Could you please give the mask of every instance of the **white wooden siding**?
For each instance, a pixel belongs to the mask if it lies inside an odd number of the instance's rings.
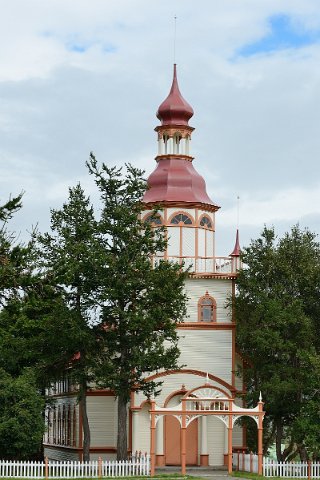
[[[217,322],[231,322],[231,309],[226,307],[226,305],[228,298],[231,294],[232,290],[232,285],[231,280],[211,279],[196,279],[188,278],[185,283],[185,290],[188,297],[188,302],[187,307],[188,315],[187,322],[198,322],[198,301],[207,292],[215,299],[217,306]]]
[[[207,428],[208,436],[208,445],[209,461],[209,465],[214,466],[219,466],[223,465],[224,461],[224,455],[225,433],[225,427],[223,422],[217,418],[213,416],[207,416],[208,422]]]
[[[207,230],[207,257],[211,257],[214,256],[214,232],[212,231]]]
[[[139,431],[138,440],[137,450],[143,453],[150,452],[150,416],[149,412],[150,406],[149,404],[145,404],[143,408],[139,411],[138,416]]]
[[[232,330],[179,330],[179,341],[180,355],[179,362],[188,368],[210,373],[231,384],[232,356]]]
[[[205,256],[205,233],[206,233],[204,229],[198,228],[198,256],[203,257]]]
[[[171,256],[179,256],[180,254],[180,227],[168,227],[168,255]]]
[[[91,443],[92,447],[106,446],[110,446],[112,447],[116,445],[117,427],[117,401],[111,396],[87,396],[87,407],[91,433]]]
[[[159,378],[163,383],[161,387],[161,392],[156,398],[156,402],[158,406],[163,406],[169,395],[176,391],[181,389],[182,385],[185,385],[186,391],[202,386],[206,383],[206,378],[201,376],[189,373],[175,373]],[[146,400],[146,398],[141,391],[135,394],[135,405],[140,406],[142,402]],[[227,390],[218,383],[214,381],[210,380],[210,385],[216,386],[225,390]],[[208,372],[205,369],[204,372]],[[208,371],[210,373],[216,373]]]
[[[49,460],[62,461],[78,461],[79,459],[79,455],[77,451],[74,451],[66,449],[60,449],[53,447],[46,447],[45,445],[44,450],[44,457],[48,457]]]
[[[193,228],[182,227],[182,236],[183,234],[182,241],[182,256],[195,256],[195,229]]]

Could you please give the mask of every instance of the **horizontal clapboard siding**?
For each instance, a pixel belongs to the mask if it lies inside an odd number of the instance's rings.
[[[138,439],[137,450],[143,453],[150,451],[150,415],[149,413],[150,405],[146,404],[141,410],[138,414],[139,418],[139,434]]]
[[[217,418],[211,417],[207,417],[208,419],[207,429],[208,435],[208,445],[209,461],[209,465],[214,466],[219,465],[219,466],[223,465],[224,461],[225,430],[225,426],[223,422]]]
[[[181,352],[179,361],[188,368],[208,372],[216,376],[231,384],[232,356],[232,332],[229,330],[204,330],[200,331],[192,330],[179,330],[179,347]]]
[[[188,299],[187,307],[188,317],[184,320],[187,322],[198,322],[198,303],[200,298],[206,294],[206,290],[215,300],[217,305],[217,322],[231,322],[231,308],[226,306],[227,301],[232,291],[232,284],[231,280],[213,279],[193,279],[191,278],[186,280],[185,289]]]
[[[75,449],[74,451],[57,447],[49,447],[45,446],[44,449],[44,457],[46,457],[50,460],[55,461],[78,461],[79,459],[79,454]]]
[[[91,433],[91,445],[95,447],[104,446],[116,446],[117,428],[117,401],[111,396],[92,396],[87,398],[87,407]]]

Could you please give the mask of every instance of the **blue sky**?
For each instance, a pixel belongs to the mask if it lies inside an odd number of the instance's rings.
[[[254,55],[268,53],[286,49],[297,49],[320,42],[320,30],[308,30],[298,18],[290,17],[288,14],[280,13],[273,15],[267,19],[268,29],[268,33],[264,36],[249,44],[242,46],[237,52],[238,56],[248,57]]]

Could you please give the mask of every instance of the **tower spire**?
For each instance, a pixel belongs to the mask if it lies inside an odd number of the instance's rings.
[[[237,228],[236,234],[236,238],[235,245],[233,251],[230,255],[230,256],[235,257],[239,257],[241,252],[239,240],[239,229]]]

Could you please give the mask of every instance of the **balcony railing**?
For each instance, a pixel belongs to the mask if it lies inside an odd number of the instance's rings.
[[[230,274],[236,274],[241,267],[240,257],[191,257],[187,256],[183,257],[173,256],[163,257],[165,256],[154,257],[154,262],[156,263],[165,258],[169,261],[172,261],[177,263],[184,264],[185,268],[189,268],[191,273],[206,274],[219,274],[223,275]]]

